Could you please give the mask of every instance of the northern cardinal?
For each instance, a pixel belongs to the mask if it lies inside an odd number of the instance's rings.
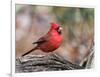
[[[35,50],[39,49],[43,51],[44,52],[48,52],[46,53],[51,52],[52,52],[58,48],[59,48],[59,47],[61,44],[63,40],[63,37],[61,36],[62,32],[62,29],[58,24],[54,23],[49,23],[51,24],[51,28],[50,29],[46,35],[40,38],[40,39],[33,43],[33,44],[37,44],[37,46],[29,51],[23,54],[22,56],[24,56],[30,53]]]

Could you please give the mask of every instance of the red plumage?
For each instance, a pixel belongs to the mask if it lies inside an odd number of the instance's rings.
[[[24,54],[21,56],[24,56],[37,49],[39,49],[43,51],[44,52],[48,52],[46,53],[51,52],[52,52],[58,48],[59,48],[59,47],[61,44],[63,39],[61,35],[62,28],[57,24],[55,23],[51,23],[51,27],[47,34],[39,39],[40,40],[36,40],[38,41],[33,43],[33,44],[37,44],[37,46]]]

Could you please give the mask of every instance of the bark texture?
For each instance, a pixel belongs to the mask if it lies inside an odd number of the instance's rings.
[[[64,58],[57,56],[59,55],[53,54],[51,54],[47,56],[43,55],[32,55],[19,58],[16,59],[16,68],[15,72],[18,73],[22,73],[23,71],[23,73],[28,72],[32,72],[47,71],[52,71],[67,70],[81,69],[85,69],[84,68],[78,65],[74,64],[72,64],[72,63],[68,61],[63,59]]]

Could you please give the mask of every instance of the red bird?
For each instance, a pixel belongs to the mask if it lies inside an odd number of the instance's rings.
[[[51,52],[52,52],[58,48],[59,48],[59,47],[61,44],[63,39],[61,35],[62,31],[62,29],[59,25],[55,23],[51,23],[51,27],[47,34],[39,39],[39,40],[33,43],[33,44],[37,44],[37,46],[24,54],[21,56],[24,56],[35,50],[39,49],[43,51],[44,52],[48,52],[46,53]]]

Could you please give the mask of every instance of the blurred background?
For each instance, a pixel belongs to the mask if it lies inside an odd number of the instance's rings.
[[[82,61],[87,57],[88,57],[91,52],[91,48],[93,47],[94,39],[94,9],[92,8],[83,8],[71,7],[67,7],[49,6],[45,6],[27,5],[23,5],[17,4],[16,7],[16,25],[15,23],[16,29],[16,58],[20,57],[22,54],[26,52],[35,47],[32,43],[38,40],[40,37],[45,35],[48,31],[50,27],[50,22],[54,22],[57,23],[63,27],[63,33],[64,40],[61,46],[56,50],[52,53],[55,53],[60,56],[69,61],[76,64],[81,64]],[[32,54],[36,54],[34,55],[42,54],[46,55],[48,53],[45,53],[39,50],[37,50],[31,53]]]

